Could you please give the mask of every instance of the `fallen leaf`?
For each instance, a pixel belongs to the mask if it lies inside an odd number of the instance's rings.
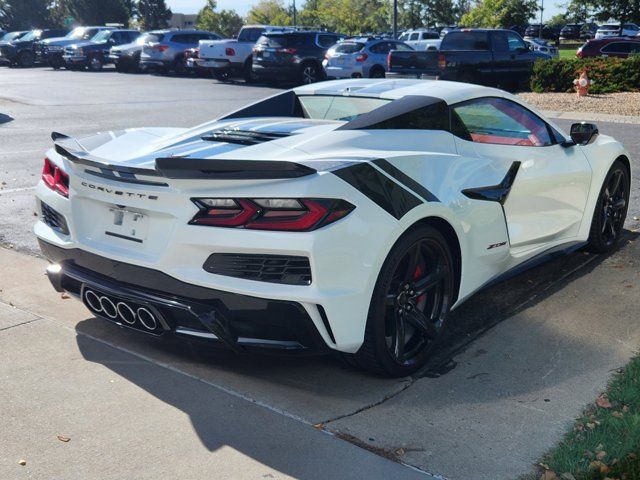
[[[587,428],[592,429],[594,429],[596,425],[595,423],[588,423],[586,424]]]
[[[614,411],[613,413],[612,411],[612,416],[616,417],[617,418],[621,418],[625,415],[622,412],[618,411]]]
[[[63,292],[62,294],[61,292],[61,299],[67,299],[71,298],[67,293]]]
[[[637,458],[637,455],[634,453],[629,453],[627,456],[628,458],[633,460]]]
[[[626,413],[629,411],[629,407],[626,405],[624,405],[622,409],[623,412]]]
[[[403,448],[399,448],[395,450],[395,454],[400,457],[401,455],[402,457],[405,453],[405,450]]]
[[[596,455],[596,459],[601,461],[602,460],[607,456],[607,452],[605,451],[599,451]]]
[[[70,438],[65,436],[59,435],[57,436],[58,440],[59,440],[66,443],[67,442],[68,442],[72,439]]]
[[[602,395],[596,399],[596,403],[599,407],[603,408],[608,409],[612,408],[612,406],[606,395]]]
[[[25,466],[27,462],[25,461],[27,460],[22,459],[18,461],[19,465],[24,466]]]
[[[317,429],[323,429],[324,427],[323,423],[316,423],[318,424],[314,424],[313,427]]]

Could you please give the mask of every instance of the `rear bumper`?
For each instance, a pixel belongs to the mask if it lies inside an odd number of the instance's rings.
[[[253,73],[260,77],[266,78],[287,79],[295,78],[300,73],[300,67],[298,64],[276,65],[263,65],[254,63],[252,67]]]
[[[157,336],[173,336],[189,339],[207,340],[224,344],[235,351],[258,348],[315,353],[328,349],[303,306],[296,302],[265,299],[211,289],[186,283],[156,270],[116,261],[77,248],[65,249],[39,239],[41,251],[53,264],[46,272],[55,290],[67,292],[81,300],[93,314],[120,326]],[[95,300],[104,298],[105,309]],[[117,306],[115,310],[109,310],[109,305]],[[146,317],[148,312],[154,318]]]
[[[325,73],[328,78],[335,78],[339,79],[344,78],[361,78],[365,76],[362,66],[358,68],[348,68],[337,66],[328,65],[324,67]]]

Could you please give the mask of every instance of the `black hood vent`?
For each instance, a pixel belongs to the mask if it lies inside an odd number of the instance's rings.
[[[254,145],[290,136],[290,133],[280,132],[268,132],[250,131],[231,129],[220,129],[222,130],[217,130],[201,137],[202,140],[207,141],[223,142],[228,143],[244,145]]]

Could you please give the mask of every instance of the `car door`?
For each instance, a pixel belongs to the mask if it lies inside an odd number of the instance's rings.
[[[452,128],[461,154],[486,162],[488,175],[484,185],[470,185],[465,189],[466,195],[476,199],[502,202],[512,250],[524,251],[560,240],[576,237],[583,219],[591,180],[591,169],[585,156],[579,147],[566,147],[561,145],[562,136],[539,117],[518,103],[500,97],[483,97],[452,106]]]
[[[503,84],[507,81],[512,83],[521,82],[530,74],[534,60],[532,53],[522,38],[514,32],[496,31],[491,34],[494,63],[493,70],[493,78],[496,84]]]

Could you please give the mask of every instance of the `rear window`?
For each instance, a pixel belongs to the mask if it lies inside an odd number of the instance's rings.
[[[365,44],[363,43],[345,42],[340,44],[335,47],[335,53],[342,53],[346,54],[355,53],[360,51],[364,48]]]
[[[361,115],[376,109],[391,101],[387,99],[347,96],[315,95],[302,95],[298,97],[305,113],[305,118],[346,121],[350,121]]]
[[[146,42],[151,43],[157,43],[162,42],[164,38],[164,34],[154,33],[150,33],[146,39]]]
[[[259,28],[242,28],[238,36],[238,42],[256,42],[261,36],[265,29]]]
[[[440,50],[473,50],[480,51],[489,49],[488,38],[488,33],[483,31],[458,32],[454,31],[447,34],[442,41]]]

